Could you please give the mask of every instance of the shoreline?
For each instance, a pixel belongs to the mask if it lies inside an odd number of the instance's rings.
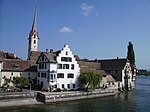
[[[81,100],[101,98],[106,97],[113,96],[119,93],[118,91],[113,91],[109,92],[111,91],[109,90],[110,91],[107,90],[103,91],[105,93],[98,93],[94,92],[93,94],[88,93],[88,94],[84,92],[84,95],[80,96],[79,93],[81,94],[81,92],[77,92],[65,93],[61,93],[57,94],[57,93],[54,94],[45,92],[45,93],[40,92],[40,94],[44,95],[45,100],[44,102],[40,102],[35,98],[22,98],[10,99],[0,100],[0,108],[11,107],[25,106],[38,105],[53,104],[64,102],[75,101]],[[64,97],[65,95],[69,95],[68,94],[73,96],[68,97]],[[58,95],[60,96],[64,96],[63,97],[55,98],[59,96]],[[75,96],[72,95],[74,94]]]

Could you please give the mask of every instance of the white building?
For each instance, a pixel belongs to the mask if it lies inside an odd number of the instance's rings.
[[[66,88],[70,90],[73,89],[77,89],[79,87],[79,83],[78,78],[80,74],[80,69],[79,64],[78,64],[76,59],[69,47],[68,45],[65,45],[58,55],[56,59],[58,64],[57,75],[57,82],[59,82],[57,86],[60,88]]]
[[[48,90],[48,88],[58,88],[63,89],[65,88],[69,90],[74,90],[78,88],[79,84],[78,78],[80,74],[80,68],[75,58],[75,57],[70,49],[68,45],[65,45],[62,50],[55,52],[44,52],[40,55],[38,60],[37,61],[37,68],[38,74],[37,81],[38,85],[39,85],[43,86],[45,90]]]

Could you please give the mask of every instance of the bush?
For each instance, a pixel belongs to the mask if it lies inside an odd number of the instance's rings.
[[[63,91],[59,88],[58,88],[54,90],[52,91],[54,92],[59,92]]]
[[[64,91],[62,92],[68,91],[65,87],[62,91]]]

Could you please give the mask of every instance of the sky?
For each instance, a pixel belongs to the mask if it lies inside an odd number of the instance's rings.
[[[37,0],[37,27],[39,35],[39,51],[45,51],[45,49],[49,49],[58,50],[62,48],[65,43],[69,45],[74,54],[77,54],[80,58],[97,59],[113,59],[118,57],[121,58],[125,58],[127,54],[127,50],[128,42],[131,41],[134,47],[137,68],[142,69],[150,69],[150,5],[150,0]],[[35,9],[35,0],[0,0],[0,49],[6,52],[10,52],[14,53],[19,57],[23,59],[27,59],[28,41],[28,37],[32,26],[34,13]]]

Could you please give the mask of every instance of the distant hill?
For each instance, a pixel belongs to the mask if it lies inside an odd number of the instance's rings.
[[[150,69],[139,69],[137,75],[139,75],[150,76]]]

